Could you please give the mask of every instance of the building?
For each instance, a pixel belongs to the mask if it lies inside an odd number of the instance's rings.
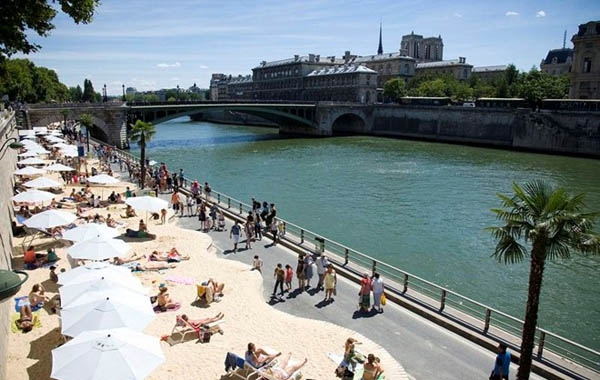
[[[309,73],[304,79],[304,98],[307,100],[367,103],[374,102],[377,97],[377,72],[364,66],[358,65],[343,65],[315,70]]]
[[[127,87],[125,91],[126,95],[134,95],[138,92],[136,88],[132,87]]]
[[[408,56],[414,58],[419,62],[426,62],[443,61],[443,42],[441,35],[437,37],[429,37],[425,38],[421,35],[415,34],[412,31],[411,34],[402,36],[401,46],[400,50],[402,55]]]
[[[549,51],[545,59],[542,59],[540,66],[541,71],[553,76],[560,76],[570,73],[573,56],[573,49],[563,47],[562,49],[553,49]]]
[[[579,99],[600,99],[600,21],[591,21],[587,23],[579,25],[578,33],[573,36],[571,40],[574,46],[571,70],[569,74],[570,84],[569,97]]]
[[[356,65],[356,64],[364,66],[378,73],[378,88],[383,88],[383,85],[389,80],[395,78],[402,78],[406,81],[415,75],[416,59],[404,55],[400,52],[379,54],[375,55],[361,56],[352,55],[350,51],[346,51],[343,58],[344,64]]]
[[[417,76],[424,76],[428,75],[437,76],[445,74],[449,74],[459,80],[466,80],[470,78],[473,66],[467,63],[465,57],[459,57],[458,59],[442,61],[417,63],[415,74]]]
[[[242,76],[241,74],[236,77],[232,77],[227,83],[227,99],[254,99],[254,86],[253,88],[254,83],[251,75]]]
[[[216,100],[220,99],[219,94],[219,85],[221,86],[221,90],[225,90],[225,92],[220,94],[222,97],[226,97],[226,87],[224,87],[224,83],[228,82],[228,76],[224,74],[220,73],[214,73],[211,75],[210,86],[209,84],[210,98],[212,100]]]
[[[257,66],[252,69],[253,72],[252,77],[254,85],[254,98],[261,100],[300,100],[304,99],[303,92],[304,77],[316,70],[338,66],[344,64],[343,60],[337,59],[333,56],[321,59],[320,55],[309,54],[305,56],[296,55],[292,58],[269,62],[263,61]]]
[[[471,71],[471,75],[478,78],[480,80],[485,82],[489,82],[498,79],[503,78],[509,65],[493,65],[491,66],[487,66],[473,67]]]

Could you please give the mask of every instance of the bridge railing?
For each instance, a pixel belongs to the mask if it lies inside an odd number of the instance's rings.
[[[166,105],[170,106],[177,105],[199,105],[208,104],[206,105],[215,104],[241,104],[239,103],[248,104],[299,104],[314,105],[315,102],[306,101],[278,100],[267,100],[241,99],[239,100],[221,100],[215,101],[209,100],[199,101],[195,100],[185,101],[169,101],[149,102],[139,101],[127,102],[127,106],[157,106]]]
[[[379,272],[385,280],[386,291],[400,297],[405,297],[466,327],[500,341],[504,341],[517,350],[520,346],[524,321],[408,272],[386,263],[279,217],[279,221],[285,225],[283,239],[316,254],[326,252],[331,261],[349,271],[359,275],[366,272],[372,273]],[[574,371],[569,367],[570,362],[600,374],[600,352],[538,327],[535,336],[535,359],[563,371]],[[226,194],[212,190],[210,200],[225,210],[242,218],[252,211],[251,205]],[[121,157],[139,163],[139,158],[131,153],[116,150]],[[193,181],[184,177],[184,188],[188,194]]]

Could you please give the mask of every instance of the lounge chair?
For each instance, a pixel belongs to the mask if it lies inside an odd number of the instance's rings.
[[[175,333],[179,333],[181,336],[180,342],[184,340],[186,334],[192,332],[196,333],[199,340],[203,341],[204,334],[215,334],[219,329],[219,325],[224,322],[221,320],[214,322],[198,327],[193,326],[192,324],[185,320],[178,314],[176,317],[176,322],[171,332],[171,336]]]
[[[197,292],[196,301],[200,300],[208,304],[212,303],[214,301],[218,301],[219,299],[218,297],[214,295],[212,288],[210,286],[206,286],[199,284],[197,284]]]
[[[258,379],[258,369],[244,359],[244,358],[232,353],[228,352],[225,360],[227,376],[233,378],[244,380]],[[266,363],[260,368],[265,370],[273,366],[277,363],[277,359],[273,359],[272,361]],[[235,366],[231,366],[230,360],[234,360]]]

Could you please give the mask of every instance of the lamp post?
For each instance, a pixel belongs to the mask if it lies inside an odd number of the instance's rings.
[[[2,152],[2,156],[0,158],[1,160],[6,152],[5,148],[8,143],[8,147],[12,149],[18,149],[23,147],[24,145],[18,142],[18,139],[15,137],[10,137],[12,138],[8,138],[0,148],[0,152]]]
[[[126,101],[125,92],[125,86],[126,85],[122,84],[122,100],[125,101]]]
[[[104,92],[103,98],[103,102],[107,102],[108,98],[107,100],[107,88],[106,84],[104,84],[103,89],[103,94]]]

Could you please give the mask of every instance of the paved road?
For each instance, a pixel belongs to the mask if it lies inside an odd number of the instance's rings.
[[[334,303],[323,303],[323,292],[315,293],[313,289],[302,293],[294,292],[285,296],[281,302],[272,300],[271,295],[274,284],[273,271],[277,263],[290,264],[295,268],[297,257],[296,253],[284,247],[271,245],[272,241],[266,238],[259,242],[254,243],[251,250],[239,250],[235,254],[231,252],[232,243],[228,236],[232,221],[227,220],[227,230],[223,232],[212,231],[209,233],[219,254],[228,259],[239,261],[251,265],[254,255],[259,255],[264,263],[264,299],[275,308],[297,316],[330,322],[356,331],[376,342],[386,349],[405,369],[412,379],[488,379],[495,357],[493,353],[399,306],[389,303],[382,314],[363,316],[356,314],[359,288],[356,284],[338,275],[337,295]],[[199,228],[199,223],[196,217],[175,217],[175,222],[181,227],[195,230]],[[517,367],[511,363],[511,374],[516,374]],[[170,194],[164,194],[162,198],[170,201]],[[532,375],[530,379],[542,379],[536,375]],[[127,179],[128,175],[122,172],[122,178]],[[245,247],[244,239],[238,246]]]

